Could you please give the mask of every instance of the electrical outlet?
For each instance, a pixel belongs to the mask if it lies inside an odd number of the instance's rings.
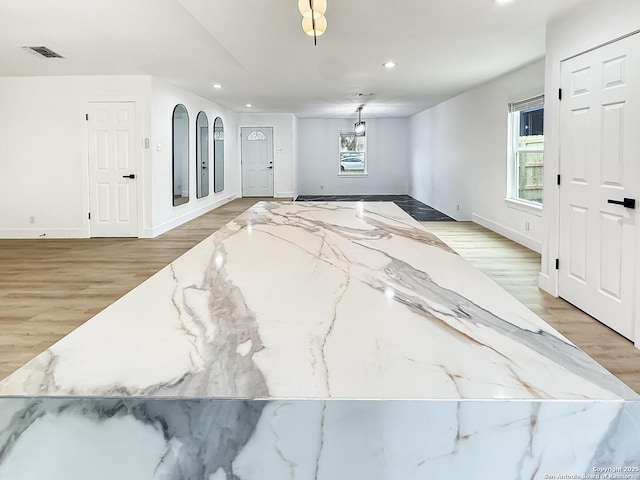
[[[456,210],[459,211],[460,210],[460,206],[458,203],[456,206]]]
[[[29,218],[30,224],[35,224],[35,216],[30,216],[30,220]]]
[[[324,186],[322,185],[320,185],[320,189],[323,190],[324,188]]]
[[[529,221],[525,221],[525,231],[529,231],[530,229],[530,225]]]

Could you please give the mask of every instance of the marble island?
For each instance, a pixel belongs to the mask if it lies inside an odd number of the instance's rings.
[[[305,479],[540,478],[554,474],[585,474],[604,466],[640,465],[640,397],[392,203],[290,203],[260,202],[0,383],[0,478],[242,479]]]

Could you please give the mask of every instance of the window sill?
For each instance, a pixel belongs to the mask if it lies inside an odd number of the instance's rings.
[[[366,173],[349,174],[351,173],[338,173],[338,177],[343,178],[359,178],[368,177],[368,173],[364,172]]]
[[[510,198],[504,198],[505,201],[508,207],[527,213],[540,217],[542,217],[543,210],[543,206],[534,203],[516,199]]]

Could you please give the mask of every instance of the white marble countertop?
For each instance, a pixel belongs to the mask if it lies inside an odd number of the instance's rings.
[[[1,382],[0,396],[116,396],[278,399],[638,399],[635,393],[406,214],[392,203],[337,202],[333,203],[290,203],[260,202]]]

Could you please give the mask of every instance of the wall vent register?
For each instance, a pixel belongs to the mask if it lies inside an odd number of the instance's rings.
[[[46,58],[64,58],[63,56],[44,46],[23,46],[22,48]]]

